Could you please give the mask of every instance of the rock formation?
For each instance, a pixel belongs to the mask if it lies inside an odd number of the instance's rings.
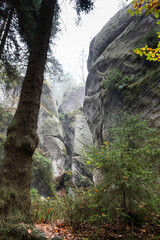
[[[33,157],[32,175],[31,188],[37,189],[39,194],[46,197],[52,195],[55,187],[58,195],[64,195],[65,191],[64,186],[70,186],[76,188],[89,186],[92,181],[92,176],[85,163],[84,157],[85,155],[86,145],[92,145],[92,136],[83,113],[83,109],[82,109],[84,97],[84,86],[79,86],[71,90],[65,94],[63,101],[59,109],[60,115],[57,111],[58,107],[53,97],[52,89],[46,81],[45,81],[43,86],[41,100],[41,106],[39,116],[38,125],[39,145]],[[0,110],[1,114],[0,137],[0,168],[1,170],[3,151],[3,146],[5,139],[6,129],[12,118],[13,113],[6,110],[1,107]],[[58,116],[62,117],[63,126]]]
[[[41,103],[41,107],[39,117],[38,129],[38,133],[40,141],[40,149],[44,152],[45,156],[46,157],[51,160],[53,175],[53,176],[57,183],[61,184],[63,180],[65,169],[66,154],[66,150],[65,146],[63,142],[63,131],[61,123],[58,116],[57,107],[55,103],[51,89],[47,83],[44,83],[42,92]]]
[[[59,112],[63,113],[64,114],[71,112],[73,112],[77,110],[78,109],[83,106],[83,103],[85,95],[85,90],[83,85],[81,85],[73,88],[69,91],[64,94],[63,101],[59,108]]]
[[[77,188],[80,187],[85,187],[89,185],[92,181],[92,176],[87,168],[85,164],[84,156],[87,149],[86,145],[92,145],[93,141],[92,135],[89,128],[84,115],[82,109],[84,97],[84,86],[79,86],[74,88],[65,94],[63,101],[58,111],[65,116],[63,123],[64,135],[64,143],[66,147],[68,156],[68,169],[70,169],[72,175],[71,180],[72,186]]]
[[[39,147],[41,152],[45,157],[51,161],[53,177],[56,188],[59,194],[64,193],[64,187],[69,185],[76,188],[88,186],[92,180],[92,176],[89,171],[85,165],[84,157],[85,151],[85,145],[87,144],[92,145],[92,135],[90,131],[84,116],[82,108],[83,104],[84,96],[84,86],[80,86],[72,89],[65,94],[63,101],[59,109],[59,113],[58,115],[57,109],[50,86],[46,82],[43,87],[41,102],[41,107],[39,117],[38,129],[38,133],[40,141]],[[59,119],[59,115],[63,123],[63,127]],[[37,181],[34,185],[37,187]]]
[[[129,111],[133,114],[138,113],[142,113],[142,117],[148,119],[151,126],[160,126],[160,76],[159,63],[151,63],[143,58],[138,57],[132,50],[138,47],[142,47],[148,44],[148,47],[156,41],[156,31],[157,27],[155,18],[151,15],[147,16],[144,13],[139,16],[130,16],[127,12],[127,8],[131,8],[131,5],[121,10],[114,16],[110,20],[94,38],[91,42],[88,60],[88,66],[89,74],[87,78],[84,105],[84,111],[90,128],[93,134],[94,140],[96,145],[101,145],[108,137],[108,129],[112,123],[114,114],[117,114],[120,109]],[[103,86],[102,82],[107,78],[107,75],[111,70],[116,69],[124,75],[133,78],[132,84],[128,82],[125,86],[113,87],[106,90]],[[155,29],[155,36],[153,33]]]

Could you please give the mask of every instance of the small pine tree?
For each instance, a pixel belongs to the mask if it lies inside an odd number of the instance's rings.
[[[138,215],[150,215],[153,211],[158,210],[157,204],[158,198],[158,183],[159,175],[156,169],[157,160],[160,153],[160,148],[159,144],[160,140],[160,129],[152,129],[147,126],[147,121],[140,119],[140,115],[132,116],[126,113],[120,113],[120,120],[114,124],[110,130],[110,142],[104,142],[104,145],[99,148],[92,148],[88,155],[89,160],[94,164],[95,168],[100,170],[103,175],[103,180],[99,187],[99,191],[101,191],[101,204],[106,207],[106,211],[109,211],[112,216],[119,215],[124,216],[131,219]]]

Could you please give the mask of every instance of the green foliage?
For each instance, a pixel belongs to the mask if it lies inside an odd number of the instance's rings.
[[[140,0],[142,1],[137,0],[133,0],[131,3],[133,4],[133,10],[130,9],[126,12],[130,13],[131,16],[135,14],[134,13],[137,15],[141,14],[144,9],[146,14],[146,15],[153,14],[155,18],[159,18],[160,9],[159,8],[159,1],[157,0]],[[146,60],[147,60],[155,62],[160,62],[160,42],[158,41],[157,47],[153,48],[149,45],[145,45],[145,47],[139,48],[133,50],[134,52],[135,53],[141,56],[146,56]],[[160,21],[155,22],[158,24],[160,24]],[[157,33],[158,35],[158,39],[159,37],[159,33]]]
[[[94,1],[96,0],[75,0],[77,1],[70,0],[74,2],[75,6],[74,9],[75,7],[78,17],[77,23],[79,23],[81,19],[81,15],[80,17],[81,12],[83,12],[87,14],[88,13],[94,9]]]
[[[156,48],[159,41],[157,34],[157,30],[153,29],[152,29],[146,33],[142,38],[140,43],[146,45],[150,46],[152,48]]]
[[[156,0],[140,0],[142,1],[137,0],[133,0],[131,3],[133,4],[133,8],[134,10],[129,9],[127,12],[130,13],[131,16],[135,14],[134,13],[137,15],[141,14],[143,10],[146,10],[146,15],[151,14],[153,14],[156,19],[157,17],[158,19],[160,10],[159,7],[159,2]]]
[[[160,148],[159,144],[160,140],[160,130],[148,128],[146,121],[141,119],[139,115],[131,116],[126,113],[120,113],[117,117],[119,121],[117,119],[110,130],[110,142],[105,141],[103,146],[98,148],[90,147],[90,151],[88,152],[87,163],[93,165],[95,169],[99,171],[103,176],[102,180],[98,186],[82,189],[69,191],[69,195],[62,198],[49,198],[45,199],[38,196],[35,190],[32,190],[32,213],[34,221],[42,222],[51,221],[55,221],[58,219],[64,219],[70,223],[74,227],[78,223],[88,223],[98,225],[114,221],[117,217],[125,223],[140,225],[148,219],[154,220],[154,216],[159,213],[159,174],[157,170],[159,166],[158,159],[160,155]]]
[[[160,129],[149,129],[145,120],[140,120],[140,116],[130,116],[126,113],[122,114],[119,115],[120,119],[110,130],[110,143],[106,141],[100,148],[92,148],[88,155],[89,161],[93,163],[98,170],[103,174],[103,180],[100,186],[98,187],[101,194],[101,204],[107,209],[108,207],[109,215],[113,217],[118,216],[133,221],[138,218],[144,221],[145,216],[151,217],[153,212],[159,211],[158,205],[159,189],[158,185],[159,175],[156,169],[158,158],[160,154],[160,148],[159,144],[160,140]]]
[[[88,188],[76,190],[71,190],[73,191],[73,195],[69,196],[65,196],[67,197],[63,200],[65,202],[64,203],[62,207],[64,213],[63,217],[69,221],[72,226],[73,226],[77,223],[89,223],[97,225],[110,221],[110,216],[109,218],[108,209],[106,212],[105,210],[101,203],[101,197],[98,193],[96,188],[92,187]]]
[[[32,177],[31,186],[36,189],[38,190],[38,192],[45,196],[53,196],[54,194],[54,190],[53,175],[52,171],[51,160],[50,160],[42,155],[42,150],[38,149],[37,149],[34,154],[33,158],[32,173]]]
[[[46,198],[43,197],[36,193],[37,192],[33,189],[31,189],[31,214],[34,222],[50,222],[54,220],[55,220],[55,210],[57,211],[57,209],[55,209],[55,207],[53,198],[48,197]]]
[[[157,33],[157,30],[156,29],[152,29],[146,33],[142,38],[137,46],[137,49],[139,49],[143,46],[148,46],[153,49],[157,48],[158,43],[159,41]],[[148,61],[148,59],[146,59],[145,53],[143,56],[143,52],[140,56],[140,53],[137,57],[139,58],[137,60],[144,64],[146,66],[150,68],[157,68],[159,64],[158,62],[154,61]]]
[[[31,198],[36,199],[38,196],[38,190],[34,188],[31,188],[30,193]]]
[[[32,1],[30,0],[19,0],[14,3],[15,10],[16,9],[18,20],[18,29],[21,37],[27,44],[29,48],[31,48],[33,41],[34,36],[36,29],[37,18],[38,18],[40,6],[41,1],[37,0]]]
[[[72,188],[72,195],[61,198],[55,197],[57,198],[43,198],[37,195],[37,198],[33,197],[32,198],[32,205],[31,209],[34,222],[50,222],[62,219],[64,219],[71,224],[70,225],[74,227],[77,223],[86,223],[90,222],[90,223],[99,225],[106,222],[111,221],[107,212],[104,214],[103,209],[104,211],[104,207],[100,204],[100,200],[101,196],[97,193],[97,189],[93,188],[89,188],[91,189],[85,189],[73,190]]]
[[[125,76],[117,69],[111,69],[107,74],[106,78],[103,80],[102,85],[105,89],[107,92],[110,89],[115,89],[115,88],[119,90],[123,89],[123,88],[132,83],[133,83],[134,79],[133,76]]]
[[[32,195],[31,202],[31,210],[34,223],[35,222],[52,222],[61,219],[65,219],[65,220],[70,222],[71,226],[72,225],[77,222],[81,222],[82,219],[84,219],[84,216],[80,216],[80,214],[79,207],[82,205],[78,206],[79,201],[75,200],[76,199],[70,196],[66,196],[63,198],[56,197],[54,198],[47,197],[47,198],[42,197],[39,195]],[[31,190],[32,192],[35,190]]]
[[[63,113],[59,113],[59,118],[61,122],[64,122],[65,118],[65,115]]]

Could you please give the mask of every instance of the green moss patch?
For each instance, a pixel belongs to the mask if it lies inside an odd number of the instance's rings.
[[[45,240],[45,234],[41,232],[32,225],[24,224],[25,223],[20,223],[18,224],[8,225],[2,226],[1,224],[0,229],[0,239],[3,240]]]
[[[32,174],[32,179],[31,186],[34,188],[38,189],[39,194],[45,196],[53,196],[54,194],[53,174],[52,171],[51,160],[50,160],[42,155],[38,150],[36,150],[33,157]]]

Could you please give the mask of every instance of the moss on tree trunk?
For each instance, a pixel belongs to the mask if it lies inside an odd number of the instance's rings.
[[[38,143],[37,128],[37,123],[40,104],[40,100],[43,82],[43,75],[46,61],[52,22],[56,0],[42,0],[41,8],[37,26],[37,32],[35,35],[35,39],[33,44],[26,74],[23,84],[19,104],[16,113],[7,131],[7,139],[4,148],[4,158],[2,172],[2,179],[0,185],[0,225],[20,223],[31,223],[30,210],[30,193],[31,171],[32,157]]]

